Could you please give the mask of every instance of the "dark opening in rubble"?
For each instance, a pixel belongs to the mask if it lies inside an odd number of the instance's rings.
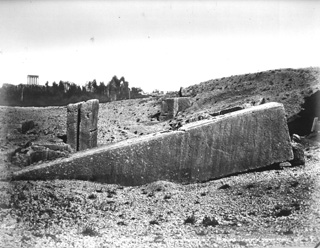
[[[221,111],[210,114],[211,116],[215,116],[222,115],[233,112],[238,111],[243,109],[243,107],[235,106],[237,107],[234,107],[222,110]]]
[[[320,119],[320,91],[318,91],[309,97],[305,97],[305,102],[302,106],[303,110],[298,113],[295,119],[293,117],[291,121],[289,118],[288,123],[289,131],[290,135],[295,134],[301,135],[302,136],[310,134],[314,118],[317,117]]]
[[[62,139],[63,142],[67,144],[67,135],[65,134],[61,134],[63,135],[57,135],[58,138]]]

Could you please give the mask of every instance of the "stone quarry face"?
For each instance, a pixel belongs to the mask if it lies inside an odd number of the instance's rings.
[[[68,158],[30,167],[13,174],[13,179],[41,180],[52,179],[77,179],[88,180],[125,185],[140,185],[159,180],[166,180],[176,182],[185,182],[189,183],[209,180],[236,173],[264,167],[274,163],[293,160],[293,154],[283,105],[278,103],[268,103],[263,105],[225,114],[208,120],[204,120],[184,125],[177,131],[155,133],[138,138],[124,141],[111,145],[97,148],[74,154]]]
[[[98,122],[99,102],[97,99],[93,99],[86,102],[81,102],[74,104],[69,104],[67,107],[67,142],[74,150],[79,151],[87,149],[97,147],[97,137],[98,127],[97,129]]]

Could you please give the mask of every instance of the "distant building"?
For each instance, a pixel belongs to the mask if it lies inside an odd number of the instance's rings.
[[[27,78],[27,84],[30,85],[39,85],[39,76],[37,75],[28,75]]]

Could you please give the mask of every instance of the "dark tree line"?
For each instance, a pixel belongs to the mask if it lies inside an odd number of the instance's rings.
[[[91,99],[99,99],[100,102],[107,102],[127,99],[142,98],[146,96],[142,94],[142,89],[134,87],[129,88],[129,84],[122,76],[119,80],[115,75],[106,86],[103,81],[98,84],[95,80],[87,82],[86,85],[81,87],[73,83],[61,81],[59,83],[53,82],[51,87],[48,81],[45,86],[35,85],[24,85],[22,84],[18,85],[4,84],[0,89],[0,105],[13,106],[61,106],[81,101],[85,101]]]

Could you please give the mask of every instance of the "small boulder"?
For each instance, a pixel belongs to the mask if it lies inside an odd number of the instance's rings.
[[[263,97],[259,99],[257,103],[257,105],[261,105],[266,103],[266,101],[264,97]]]
[[[179,91],[179,97],[192,97],[196,95],[196,91],[195,93],[194,90],[187,88],[183,88],[182,86]]]
[[[283,162],[279,164],[280,169],[281,168],[290,167],[292,166],[290,162]]]
[[[23,122],[21,126],[21,132],[24,134],[28,133],[27,132],[35,127],[35,125],[34,121],[30,120],[30,121]]]
[[[205,216],[202,222],[202,223],[205,227],[209,226],[213,226],[214,228],[214,226],[219,225],[219,223],[213,216],[212,218]]]
[[[301,137],[297,134],[293,134],[292,136],[292,140],[297,143],[301,143]]]
[[[301,144],[295,142],[291,142],[294,156],[294,159],[289,162],[294,166],[300,165],[304,165],[305,163],[305,161],[303,147]]]

